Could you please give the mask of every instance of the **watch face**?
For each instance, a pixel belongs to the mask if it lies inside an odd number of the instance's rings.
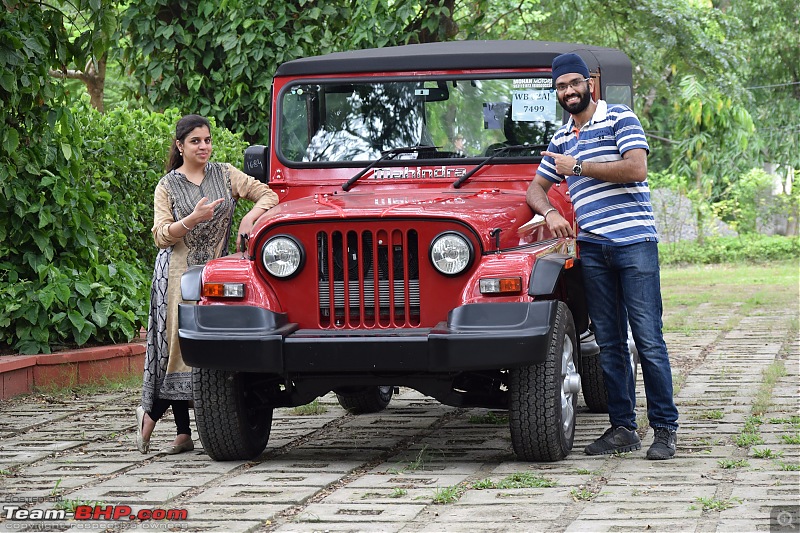
[[[580,175],[582,171],[582,167],[580,161],[573,166],[573,173],[576,175]]]

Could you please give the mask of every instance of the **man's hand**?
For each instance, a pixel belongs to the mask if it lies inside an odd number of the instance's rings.
[[[541,156],[548,156],[554,159],[555,167],[557,173],[564,176],[573,175],[573,168],[577,161],[575,157],[563,154],[555,153],[547,151],[542,151]]]
[[[550,211],[545,218],[548,227],[555,236],[564,238],[569,237],[575,237],[574,232],[572,227],[566,219],[562,217],[558,211]]]

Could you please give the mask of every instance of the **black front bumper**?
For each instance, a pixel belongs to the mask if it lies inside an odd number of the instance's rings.
[[[179,337],[183,359],[189,366],[225,370],[284,374],[299,373],[447,372],[512,368],[541,363],[546,359],[557,308],[557,301],[469,304],[453,309],[445,321],[433,328],[358,330],[320,330],[298,329],[297,324],[289,323],[285,314],[251,306],[221,305],[206,306],[181,304],[179,310]]]

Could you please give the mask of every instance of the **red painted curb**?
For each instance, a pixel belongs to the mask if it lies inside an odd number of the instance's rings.
[[[99,382],[106,378],[113,379],[142,373],[146,348],[144,339],[131,343],[87,348],[57,352],[52,354],[0,356],[0,399],[6,399],[19,395],[31,393],[37,387],[66,387]]]

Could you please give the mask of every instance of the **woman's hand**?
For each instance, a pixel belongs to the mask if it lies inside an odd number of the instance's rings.
[[[212,202],[209,202],[207,197],[203,197],[196,205],[192,213],[189,217],[195,225],[200,222],[212,220],[215,208],[224,201],[223,197]]]
[[[266,211],[260,208],[255,207],[242,218],[237,232],[236,249],[237,252],[241,250],[242,242],[242,237],[243,235],[249,238],[255,225],[258,220]]]

